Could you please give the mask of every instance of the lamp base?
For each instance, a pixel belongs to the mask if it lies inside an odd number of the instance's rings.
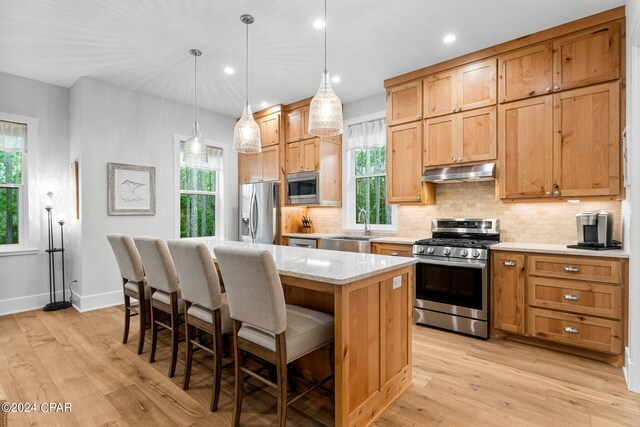
[[[43,307],[43,311],[54,311],[71,307],[71,302],[67,301],[60,301],[58,302],[50,303],[46,305]]]

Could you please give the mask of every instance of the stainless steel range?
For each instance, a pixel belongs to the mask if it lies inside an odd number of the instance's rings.
[[[434,219],[431,226],[433,238],[417,241],[413,247],[413,254],[419,261],[416,268],[416,278],[414,314],[417,323],[451,330],[488,339],[489,325],[489,247],[499,241],[499,219]]]

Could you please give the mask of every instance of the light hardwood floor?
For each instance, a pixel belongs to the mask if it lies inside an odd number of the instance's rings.
[[[156,364],[148,364],[148,342],[142,356],[137,356],[137,322],[134,317],[129,344],[121,345],[123,317],[122,306],[81,314],[72,309],[51,313],[36,311],[0,317],[0,388],[6,392],[9,401],[32,402],[72,402],[71,414],[9,414],[9,426],[36,425],[107,425],[111,426],[128,425],[180,426],[229,425],[231,420],[233,375],[231,368],[224,369],[219,411],[214,414],[208,411],[211,388],[210,359],[203,353],[195,354],[191,389],[185,392],[181,389],[184,347],[181,342],[180,361],[175,379],[167,379],[169,336],[161,334]],[[506,341],[483,341],[416,326],[413,335],[414,384],[376,423],[380,426],[462,425],[600,425],[640,425],[640,398],[626,389],[621,370],[605,364]],[[271,391],[251,382],[245,395],[242,425],[270,425],[276,421],[275,400]],[[299,400],[289,412],[288,425],[297,426],[331,424],[331,406],[325,394],[313,393],[310,398]]]

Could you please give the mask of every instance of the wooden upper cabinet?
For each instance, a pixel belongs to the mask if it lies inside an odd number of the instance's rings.
[[[269,145],[271,146],[264,147],[261,152],[262,175],[261,179],[265,181],[274,181],[280,179],[279,172],[280,174],[280,151],[278,145]]]
[[[300,143],[300,166],[302,167],[302,171],[318,171],[320,168],[320,155],[319,151],[320,143],[319,137],[305,140]]]
[[[316,171],[320,169],[320,154],[319,152],[320,142],[319,138],[313,138],[294,143],[287,143],[286,160],[286,173],[293,173],[307,171]]]
[[[493,323],[495,328],[507,332],[518,333],[522,334],[525,333],[525,256],[521,254],[505,252],[495,252],[491,255],[493,260],[492,267],[492,284],[493,305],[492,309],[493,313]]]
[[[300,143],[298,142],[286,144],[286,173],[293,173],[301,171],[300,156]]]
[[[458,114],[457,151],[457,158],[459,163],[463,163],[494,160],[497,156],[497,149],[496,106],[469,111]]]
[[[562,90],[617,79],[620,73],[620,26],[618,22],[614,22],[585,31],[577,34],[559,39],[553,42],[554,90]]]
[[[499,99],[501,103],[545,94],[553,91],[553,77],[552,72],[553,56],[551,43],[543,43],[503,55],[498,58],[499,64]]]
[[[280,130],[280,113],[275,113],[277,114],[272,114],[259,119],[259,123],[261,132],[261,141],[262,147],[279,144]]]
[[[493,106],[435,118],[426,119],[424,123],[423,164],[425,168],[430,167],[453,165],[497,159],[497,149],[496,107]]]
[[[491,105],[496,104],[497,95],[496,78],[496,59],[493,58],[488,60],[477,62],[458,68],[457,85],[458,90],[457,95],[457,111],[462,111]]]
[[[619,85],[617,81],[563,92],[554,95],[554,191],[554,195],[566,197],[616,195],[620,192],[620,158]]]
[[[553,151],[553,95],[550,95],[499,105],[499,166],[498,174],[500,198],[542,198],[551,196],[553,177],[552,157]]]
[[[449,114],[456,111],[457,107],[457,96],[458,92],[457,79],[457,70],[450,70],[427,77],[423,82],[424,94],[424,116],[428,118],[438,116]]]
[[[434,118],[426,119],[424,122],[423,135],[424,133],[423,150],[423,164],[424,168],[442,166],[452,164],[456,162],[457,152],[457,145],[458,136],[457,115],[450,114],[450,115]]]
[[[259,181],[262,177],[262,166],[261,153],[247,154],[240,153],[238,156],[238,178],[239,184],[244,184]]]
[[[313,137],[313,136],[308,133],[309,113],[309,105],[300,107],[290,111],[287,113],[286,128],[286,142],[294,142]]]
[[[392,203],[418,203],[422,201],[421,188],[422,162],[421,144],[422,138],[422,122],[414,122],[401,125],[388,127],[387,132],[387,202]]]
[[[422,119],[422,80],[417,80],[408,83],[393,87],[388,89],[387,94],[387,125],[396,125]]]

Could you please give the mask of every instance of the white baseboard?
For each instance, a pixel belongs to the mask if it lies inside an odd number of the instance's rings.
[[[640,371],[638,371],[639,366],[632,360],[629,347],[625,347],[625,365],[623,369],[624,374],[628,389],[633,392],[640,393]]]
[[[40,294],[10,299],[0,300],[0,316],[8,315],[32,310],[41,309],[50,302],[50,297],[48,292],[43,294]],[[56,291],[56,301],[62,301],[62,290]],[[66,297],[69,298],[69,293],[66,291]]]
[[[73,300],[73,305],[78,311],[83,312],[91,311],[99,309],[123,304],[124,303],[122,290],[115,291],[98,294],[82,296],[74,293]]]

